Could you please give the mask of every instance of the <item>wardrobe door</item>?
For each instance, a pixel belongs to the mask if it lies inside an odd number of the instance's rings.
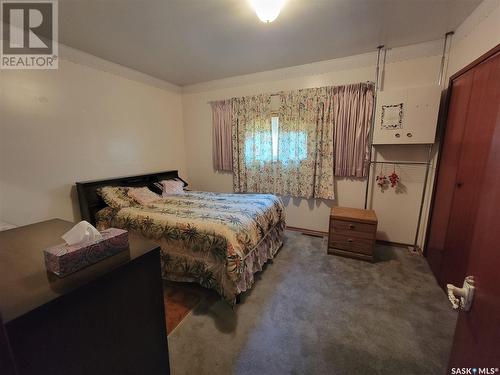
[[[500,237],[500,89],[500,57],[496,57],[495,75],[490,83],[488,99],[491,105],[485,107],[485,124],[498,119],[489,149],[489,159],[487,163],[481,191],[478,195],[478,210],[474,227],[466,273],[474,276],[476,289],[471,309],[467,312],[459,311],[453,346],[449,366],[450,374],[452,368],[475,367],[498,368],[500,361],[500,255],[499,247]]]
[[[472,233],[476,218],[479,194],[484,177],[493,131],[497,123],[496,112],[498,105],[496,93],[498,82],[498,64],[499,54],[497,53],[453,80],[451,87],[451,94],[446,131],[442,148],[431,220],[430,234],[427,246],[428,261],[440,285],[444,287],[448,283],[462,285],[466,270]]]
[[[466,115],[466,120],[455,187],[453,194],[453,200],[445,243],[446,250],[444,254],[441,281],[443,286],[447,283],[462,285],[466,273],[472,236],[476,219],[483,181],[486,173],[499,173],[495,170],[485,171],[495,128],[497,124],[499,68],[500,55],[496,54],[474,68],[474,73],[471,93]]]
[[[426,249],[428,262],[437,280],[441,285],[441,270],[444,253],[446,250],[445,243],[448,226],[453,200],[453,191],[456,185],[456,180],[459,164],[463,138],[474,73],[469,71],[452,82],[451,87],[451,91],[446,128],[440,156],[439,169],[437,175],[436,186],[430,226],[429,238]]]

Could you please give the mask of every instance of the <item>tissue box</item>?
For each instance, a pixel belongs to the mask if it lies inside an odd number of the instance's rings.
[[[114,228],[112,228],[101,231],[103,238],[102,240],[94,243],[79,245],[73,245],[61,244],[44,250],[44,255],[46,267],[48,271],[52,272],[61,277],[70,274],[88,266],[98,262],[108,257],[128,249],[128,231]]]

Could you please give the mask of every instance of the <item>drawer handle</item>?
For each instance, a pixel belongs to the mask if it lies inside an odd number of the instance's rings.
[[[353,241],[353,239],[347,239],[347,242],[352,243]]]
[[[353,224],[349,224],[349,229],[355,229],[355,225]]]

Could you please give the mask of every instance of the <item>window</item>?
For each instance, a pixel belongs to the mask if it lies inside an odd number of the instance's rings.
[[[279,117],[275,116],[274,115],[271,119],[272,129],[272,159],[275,163],[278,159],[278,143],[279,123]]]
[[[259,162],[262,163],[269,163],[279,161],[285,165],[292,162],[299,162],[307,158],[307,134],[303,131],[280,131],[278,115],[271,118],[271,132],[258,131],[254,133],[248,133],[245,142],[245,154],[247,163]],[[282,147],[279,146],[281,142]]]

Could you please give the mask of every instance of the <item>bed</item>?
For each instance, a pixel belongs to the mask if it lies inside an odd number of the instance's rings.
[[[179,178],[177,170],[158,173],[76,183],[82,217],[101,229],[116,227],[139,233],[143,236],[157,241],[161,246],[161,262],[163,278],[171,281],[196,282],[205,287],[216,290],[229,304],[234,305],[239,295],[253,286],[255,273],[262,270],[263,265],[274,256],[282,246],[285,221],[283,205],[279,197],[269,194],[237,194],[188,191],[184,194],[167,196],[144,205],[135,202],[124,206],[108,206],[99,194],[100,189],[108,186],[121,187],[147,187],[156,192],[155,183],[166,179],[178,179],[187,186],[186,182]]]

